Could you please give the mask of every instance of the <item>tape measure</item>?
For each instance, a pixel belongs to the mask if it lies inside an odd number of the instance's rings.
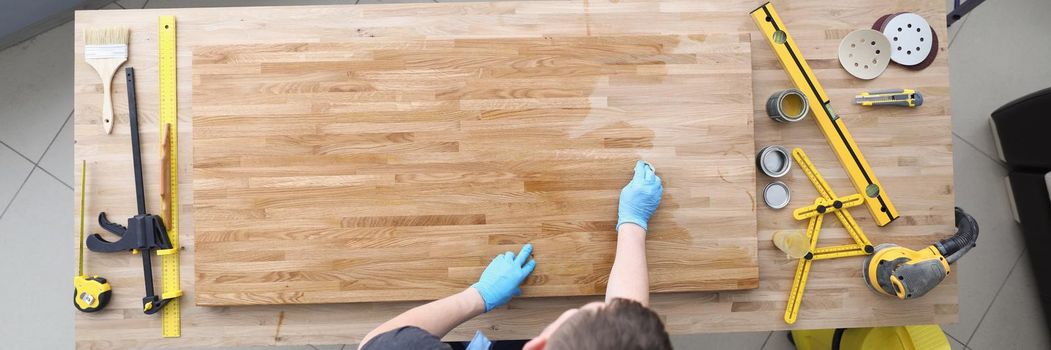
[[[82,167],[80,213],[80,223],[79,256],[78,275],[74,277],[74,305],[79,311],[86,312],[96,312],[104,309],[110,300],[112,295],[111,286],[106,279],[97,275],[88,276],[84,274],[84,260],[83,256],[85,199],[86,177],[86,160],[82,162]]]
[[[162,299],[174,298],[161,312],[163,337],[181,337],[180,300],[176,298],[182,295],[180,287],[179,250],[178,160],[178,146],[177,139],[178,133],[177,76],[176,25],[174,16],[160,16],[158,22],[158,53],[160,130],[162,138],[170,141],[161,144],[168,149],[162,149],[162,153],[170,153],[167,165],[169,184],[166,190],[168,204],[162,216],[169,227],[167,231],[173,248],[168,250],[158,250],[157,254],[161,256],[162,274]]]
[[[866,204],[877,225],[883,226],[898,218],[898,213],[850,134],[841,118],[833,111],[826,94],[779,17],[772,4],[766,3],[750,13],[753,20],[771,46],[783,67],[796,87],[806,95],[815,120],[857,191],[865,196]]]

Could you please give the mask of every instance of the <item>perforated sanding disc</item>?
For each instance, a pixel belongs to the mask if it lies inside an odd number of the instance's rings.
[[[887,14],[879,17],[881,18],[875,19],[875,23],[872,23],[872,30],[877,30],[877,32],[883,32],[883,23],[885,23],[890,16],[899,15],[897,14]]]
[[[847,34],[840,43],[838,51],[838,57],[841,64],[847,72],[858,78],[867,80],[875,78],[882,74],[889,64],[891,55],[891,44],[884,34],[878,31],[869,29],[860,29]]]
[[[880,18],[876,24],[882,27],[882,32],[889,40],[892,48],[891,60],[905,66],[916,66],[921,64],[930,56],[936,54],[936,47],[932,48],[934,41],[934,35],[928,22],[919,15],[912,13],[901,13],[884,18]]]
[[[933,62],[937,55],[939,46],[939,42],[938,37],[936,32],[932,30],[931,32],[932,36],[931,46],[932,45],[931,50],[926,59],[920,63],[916,65],[912,66],[905,66],[906,68],[914,70],[920,70],[925,68]]]

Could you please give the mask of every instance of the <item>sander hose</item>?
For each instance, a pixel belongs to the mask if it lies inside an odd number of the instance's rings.
[[[935,243],[938,250],[946,257],[947,263],[952,264],[965,254],[976,245],[979,232],[979,228],[975,219],[960,208],[956,206],[955,211],[955,219],[956,233],[952,236]]]

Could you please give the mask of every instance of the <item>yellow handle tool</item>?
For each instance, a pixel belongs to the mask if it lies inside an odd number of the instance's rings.
[[[917,91],[910,89],[890,89],[886,90],[878,90],[861,93],[855,96],[855,103],[864,106],[891,106],[916,107],[923,104],[923,96]]]

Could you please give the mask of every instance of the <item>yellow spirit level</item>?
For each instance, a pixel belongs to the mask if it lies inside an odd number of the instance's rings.
[[[898,213],[850,134],[842,120],[833,112],[826,94],[814,75],[791,36],[787,32],[776,11],[769,2],[750,13],[752,18],[773,49],[780,62],[797,88],[805,94],[815,118],[827,141],[833,150],[857,191],[865,196],[865,203],[878,226],[884,226],[899,217]]]

